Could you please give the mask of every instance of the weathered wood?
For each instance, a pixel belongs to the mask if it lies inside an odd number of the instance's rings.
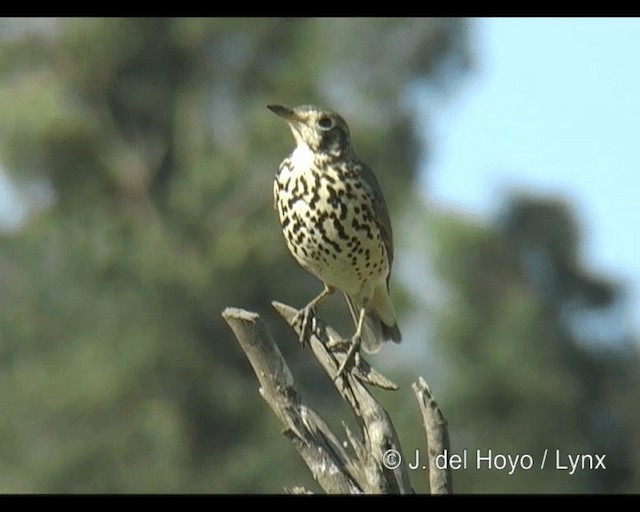
[[[257,314],[234,308],[226,308],[222,315],[232,330],[251,364],[260,384],[260,393],[285,427],[284,431],[298,451],[320,485],[328,493],[356,493],[363,492],[345,470],[345,461],[348,457],[327,426],[312,410],[303,403],[295,385],[293,377],[280,351]]]
[[[320,320],[314,317],[308,338],[304,340],[355,416],[360,432],[353,433],[345,427],[346,443],[341,443],[322,418],[304,402],[296,387],[294,379],[278,347],[257,314],[236,308],[226,308],[222,315],[233,331],[241,347],[247,356],[260,384],[260,393],[284,426],[284,433],[291,441],[324,491],[328,493],[356,494],[361,493],[413,493],[406,463],[390,464],[389,453],[400,453],[400,460],[404,460],[398,436],[388,414],[367,389],[366,384],[389,390],[398,390],[397,386],[369,365],[362,356],[357,357],[355,367],[347,369],[339,379],[334,378],[346,356],[347,347],[338,349],[340,336]],[[413,385],[423,416],[429,447],[431,493],[451,492],[451,475],[436,469],[433,458],[448,444],[446,424],[424,381],[421,377],[418,383]],[[273,306],[299,336],[301,327],[292,322],[299,310],[275,301]],[[294,486],[289,492],[307,492]]]
[[[438,405],[431,395],[431,391],[424,379],[421,376],[418,381],[413,383],[412,386],[417,398],[422,415],[427,439],[428,449],[430,490],[432,494],[451,494],[453,491],[451,471],[447,464],[445,468],[438,468],[436,465],[436,457],[441,454],[450,452],[450,446],[447,423]]]
[[[346,355],[346,350],[340,351],[327,348],[327,344],[339,342],[341,338],[335,331],[316,318],[308,340],[309,345],[324,370],[332,380],[339,393],[351,408],[361,429],[362,439],[350,438],[354,454],[350,462],[350,472],[366,493],[413,493],[405,464],[393,469],[388,469],[384,464],[384,455],[389,450],[401,450],[397,434],[388,414],[374,398],[364,384],[364,382],[388,389],[397,389],[397,386],[371,367],[359,356],[358,367],[347,371],[336,381],[335,376]],[[275,301],[273,305],[289,325],[299,334],[300,326],[291,324],[298,310]]]

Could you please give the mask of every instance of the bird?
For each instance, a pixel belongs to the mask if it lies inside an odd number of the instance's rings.
[[[338,289],[344,294],[356,329],[349,341],[347,355],[337,372],[336,379],[358,357],[361,346],[366,353],[378,353],[384,341],[401,342],[401,335],[391,297],[389,284],[394,254],[392,228],[388,210],[380,185],[370,167],[355,155],[348,125],[339,113],[311,105],[290,107],[270,103],[267,108],[286,121],[293,135],[296,145],[292,153],[281,162],[274,180],[273,199],[288,249],[299,265],[323,283],[324,289],[295,315],[294,322],[302,322],[300,337],[303,343],[317,306]]]

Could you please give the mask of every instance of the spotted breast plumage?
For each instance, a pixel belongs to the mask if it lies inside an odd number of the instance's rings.
[[[296,148],[280,165],[274,184],[274,206],[278,213],[288,249],[300,265],[324,283],[325,289],[304,308],[307,313],[337,289],[345,294],[357,330],[351,340],[356,352],[361,343],[367,353],[377,352],[385,340],[400,341],[401,337],[389,291],[389,280],[393,258],[393,242],[391,225],[385,200],[377,180],[370,168],[355,155],[352,147],[349,129],[343,118],[335,112],[311,106],[289,108],[278,105],[269,105],[269,109],[287,121],[295,138]]]

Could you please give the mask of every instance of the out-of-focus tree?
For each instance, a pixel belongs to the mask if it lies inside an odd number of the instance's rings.
[[[0,28],[0,161],[29,211],[19,226],[0,237],[0,387],[3,397],[3,420],[0,424],[0,490],[7,492],[279,492],[283,485],[313,485],[256,392],[248,366],[219,315],[226,305],[240,305],[268,314],[274,298],[302,305],[320,286],[296,267],[285,249],[271,206],[272,175],[293,144],[281,123],[264,108],[267,103],[317,103],[340,111],[351,123],[356,148],[376,169],[392,208],[399,198],[412,193],[419,149],[414,127],[415,111],[406,98],[407,89],[429,79],[444,90],[468,65],[466,20],[437,19],[134,19],[1,20]],[[283,349],[301,368],[311,360],[293,342]],[[302,373],[320,398],[324,384]]]
[[[446,403],[456,451],[468,450],[470,470],[456,472],[458,488],[471,492],[626,492],[637,488],[637,439],[633,438],[638,411],[630,407],[633,394],[637,395],[640,358],[624,313],[625,291],[613,281],[592,275],[581,262],[579,222],[563,199],[513,196],[494,226],[482,226],[445,216],[434,223],[439,243],[437,251],[438,271],[450,290],[439,317],[436,340],[450,361]],[[533,468],[490,470],[486,459],[476,471],[477,449],[483,455],[532,456]],[[572,473],[568,456],[580,456],[578,470]],[[606,470],[597,466],[596,454],[603,457]],[[545,470],[539,469],[547,449]]]

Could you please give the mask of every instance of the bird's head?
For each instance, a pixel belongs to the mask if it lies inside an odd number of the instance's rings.
[[[279,105],[267,105],[270,110],[287,121],[290,127],[298,146],[304,145],[314,152],[326,153],[335,156],[343,156],[351,151],[351,144],[349,128],[343,118],[335,112],[308,105],[289,108]]]

